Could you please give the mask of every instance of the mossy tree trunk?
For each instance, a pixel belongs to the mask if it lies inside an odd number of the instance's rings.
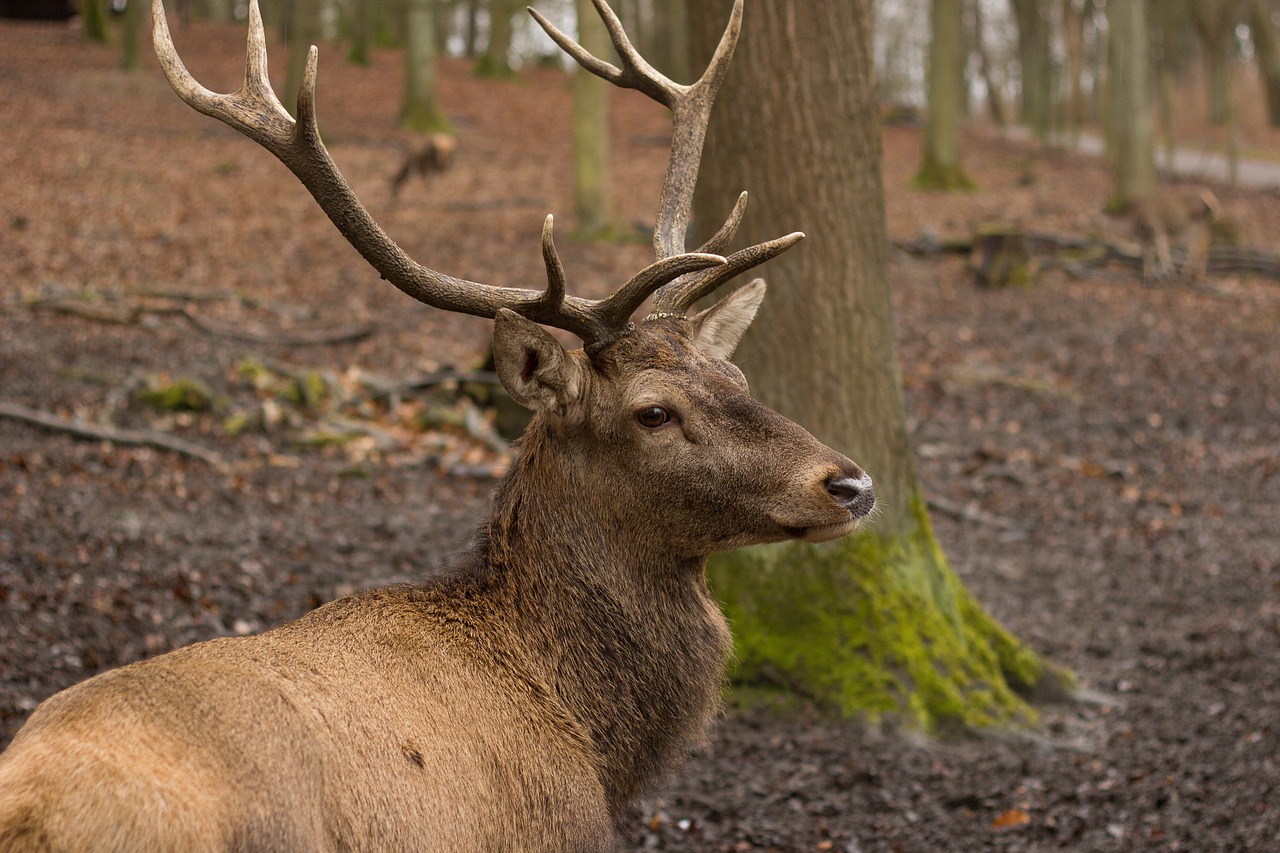
[[[575,235],[584,239],[595,239],[606,236],[612,231],[611,190],[608,158],[609,144],[607,100],[609,85],[606,81],[581,69],[575,69],[573,81],[573,162],[575,206],[577,218]],[[604,25],[590,0],[576,0],[580,44],[595,56],[605,58],[612,57],[611,43]]]
[[[735,358],[747,373],[756,397],[808,427],[818,438],[858,460],[873,476],[880,509],[864,533],[820,546],[790,543],[745,551],[712,560],[712,584],[735,628],[740,677],[789,685],[848,715],[901,715],[924,728],[1030,721],[1035,714],[1022,697],[1050,672],[1037,657],[984,612],[951,569],[933,534],[915,471],[906,423],[901,377],[895,352],[877,109],[873,73],[872,0],[753,0],[746,9],[741,42],[712,121],[695,210],[701,237],[723,221],[729,201],[743,188],[753,193],[742,240],[752,243],[800,229],[809,235],[803,244],[767,266],[771,295]],[[707,59],[728,11],[728,0],[689,0],[695,68]]]
[[[964,0],[931,0],[931,34],[927,73],[927,111],[920,168],[912,183],[919,188],[930,190],[965,190],[974,188],[975,184],[965,171],[960,161],[959,128],[965,103],[967,54],[963,32]]]
[[[78,0],[76,8],[80,15],[83,29],[86,37],[91,40],[103,44],[109,44],[111,40],[109,21],[109,0]]]
[[[123,12],[121,23],[121,68],[127,71],[137,70],[141,65],[140,33],[145,14],[143,0],[129,0]]]
[[[510,63],[510,53],[513,33],[512,18],[521,4],[512,0],[488,0],[489,34],[487,46],[484,53],[476,63],[475,72],[477,76],[502,78],[513,76],[514,72]]]
[[[405,77],[404,92],[400,119],[402,126],[410,130],[426,133],[452,131],[451,126],[438,104],[436,81],[436,54],[434,0],[406,0],[404,38]]]
[[[1122,208],[1139,196],[1150,193],[1155,187],[1153,107],[1154,93],[1151,84],[1146,17],[1146,0],[1108,0],[1107,17],[1110,29],[1109,56],[1110,103],[1109,132],[1112,148],[1113,191],[1112,206]]]

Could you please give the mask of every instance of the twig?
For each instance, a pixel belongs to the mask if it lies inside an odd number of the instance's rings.
[[[223,460],[216,452],[197,444],[160,432],[149,430],[128,430],[94,425],[77,418],[68,418],[29,408],[20,404],[0,400],[0,417],[6,418],[69,434],[76,437],[110,442],[128,446],[146,446],[170,451],[203,461],[217,468],[225,466]]]

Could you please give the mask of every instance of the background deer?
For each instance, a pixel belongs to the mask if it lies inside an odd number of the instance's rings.
[[[311,53],[295,124],[268,85],[261,17],[252,3],[247,81],[235,95],[214,95],[187,75],[170,41],[161,0],[154,0],[156,50],[182,100],[257,140],[294,171],[348,240],[395,286],[437,308],[493,317],[496,369],[511,395],[536,413],[467,555],[448,572],[422,583],[350,595],[258,636],[211,640],[94,677],[43,702],[0,759],[0,850],[606,850],[625,807],[697,744],[716,709],[730,633],[705,584],[705,558],[711,552],[790,538],[820,541],[850,533],[875,504],[870,479],[854,463],[749,396],[743,376],[726,359],[753,318],[765,290],[757,280],[692,317],[686,312],[697,299],[797,242],[796,233],[721,257],[745,211],[744,195],[721,230],[699,252],[685,253],[684,238],[708,113],[740,30],[740,0],[707,72],[690,87],[669,82],[637,55],[604,0],[596,0],[624,66],[602,63],[534,13],[553,38],[589,71],[655,98],[673,110],[673,146],[654,238],[658,260],[601,301],[568,296],[547,217],[542,242],[549,284],[542,292],[462,281],[415,264],[380,230],[351,192],[321,143],[314,118],[315,48]],[[571,331],[584,340],[583,350],[567,351],[541,324]],[[637,326],[629,317],[652,294],[652,312]]]
[[[1205,276],[1212,239],[1213,222],[1221,215],[1221,206],[1215,195],[1207,189],[1187,187],[1166,187],[1134,199],[1125,214],[1131,225],[1133,234],[1141,243],[1143,254],[1143,279],[1170,279],[1176,274],[1192,281],[1201,281]],[[1180,267],[1173,262],[1173,246],[1182,246],[1186,256]]]
[[[431,175],[447,171],[452,164],[457,147],[457,139],[453,135],[445,133],[431,133],[424,140],[416,143],[403,155],[401,166],[389,181],[388,207],[395,204],[404,185],[415,176],[426,182]]]

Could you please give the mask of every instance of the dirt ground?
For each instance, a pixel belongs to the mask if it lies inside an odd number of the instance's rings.
[[[115,51],[89,46],[69,27],[2,22],[0,34],[0,402],[187,439],[221,455],[225,468],[165,450],[83,440],[0,417],[0,743],[6,743],[40,699],[95,672],[215,635],[257,631],[353,589],[423,576],[462,547],[504,460],[466,409],[438,389],[372,396],[433,371],[479,367],[488,323],[419,309],[364,267],[285,169],[253,145],[180,104],[150,62],[144,74],[119,73]],[[1112,266],[1079,278],[1048,268],[1031,290],[978,290],[961,259],[922,259],[896,253],[891,266],[911,427],[939,535],[955,567],[991,611],[1046,656],[1076,671],[1091,701],[1044,708],[1041,731],[944,742],[817,716],[730,708],[709,746],[638,815],[621,848],[695,851],[1278,850],[1280,839],[1280,285],[1262,280],[1215,278],[1205,287],[1145,286],[1128,270]],[[559,245],[575,291],[597,294],[648,262],[647,246],[572,242],[567,81],[555,71],[528,71],[515,83],[475,81],[462,64],[444,63],[440,92],[462,140],[456,168],[387,205],[387,184],[406,141],[392,126],[400,89],[398,56],[380,53],[369,70],[343,66],[340,45],[321,48],[320,117],[336,160],[394,238],[425,264],[475,280],[540,287],[539,227],[546,212],[561,213]],[[918,156],[917,130],[885,129],[885,179],[892,238],[962,236],[989,219],[1076,237],[1115,227],[1097,213],[1110,185],[1098,163],[1071,154],[1040,152],[974,130],[965,157],[982,191],[938,198],[905,188]],[[615,176],[624,221],[650,222],[665,159],[665,115],[638,96],[614,99]],[[215,90],[233,89],[241,76],[241,30],[203,25],[176,35],[190,69]],[[1215,187],[1245,245],[1280,252],[1280,197]],[[181,379],[201,383],[209,398],[178,412],[143,402]]]

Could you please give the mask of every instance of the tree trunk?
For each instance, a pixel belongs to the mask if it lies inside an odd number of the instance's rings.
[[[987,91],[987,104],[991,119],[997,126],[1004,128],[1007,124],[1005,109],[1003,87],[996,77],[989,51],[986,47],[982,12],[980,0],[975,0],[972,6],[973,45],[979,61],[979,72]]]
[[[604,80],[581,69],[575,69],[573,80],[573,139],[575,207],[577,216],[576,234],[583,239],[596,239],[607,235],[612,230],[611,199],[608,160],[608,122],[607,95],[609,84]],[[605,58],[612,55],[611,43],[604,25],[590,0],[576,0],[580,44],[594,56]]]
[[[379,0],[351,0],[352,8],[350,14],[350,49],[348,53],[348,61],[358,66],[369,66],[372,60],[372,49],[376,32],[379,9]]]
[[[1250,30],[1257,54],[1258,64],[1265,90],[1268,124],[1272,127],[1280,127],[1280,49],[1277,45],[1277,35],[1275,26],[1272,20],[1269,0],[1250,0]]]
[[[1236,0],[1195,0],[1190,5],[1194,27],[1201,41],[1208,67],[1208,105],[1210,122],[1216,125],[1226,125],[1231,117],[1230,113],[1232,96],[1231,62],[1234,51],[1234,32],[1237,8]]]
[[[1110,104],[1110,137],[1113,148],[1113,207],[1124,207],[1139,196],[1149,193],[1155,189],[1154,142],[1152,114],[1153,92],[1150,80],[1146,0],[1109,0],[1106,12],[1111,35],[1109,54]]]
[[[654,62],[656,68],[675,81],[682,83],[690,83],[687,12],[685,0],[656,0],[654,7]]]
[[[1084,25],[1086,16],[1092,13],[1092,0],[1062,0],[1063,37],[1067,55],[1068,98],[1067,103],[1067,126],[1073,147],[1077,146],[1086,118],[1086,107],[1084,93]]]
[[[475,72],[476,76],[501,78],[513,76],[514,72],[510,63],[510,53],[512,37],[512,20],[517,4],[511,0],[488,0],[489,20],[489,38],[485,52],[477,62]]]
[[[81,18],[83,30],[88,39],[103,44],[109,44],[111,40],[109,21],[109,0],[78,0],[77,9]]]
[[[129,71],[137,70],[141,66],[140,33],[144,18],[144,3],[140,0],[129,0],[124,10],[121,23],[121,65],[122,69]]]
[[[436,51],[433,0],[407,0],[405,11],[404,46],[405,66],[405,85],[400,120],[404,128],[419,132],[451,132],[450,124],[439,107],[436,92]]]
[[[478,54],[479,13],[482,0],[465,0],[467,9],[464,53],[467,58],[473,60],[477,58]]]
[[[807,426],[819,439],[856,459],[874,477],[879,510],[871,530],[823,546],[789,543],[725,555],[712,563],[712,584],[735,628],[740,677],[790,686],[845,714],[900,715],[928,729],[943,724],[980,725],[1029,720],[1035,715],[1019,694],[1040,683],[1048,671],[1037,657],[986,614],[952,571],[933,534],[914,468],[895,349],[873,60],[872,0],[754,0],[746,10],[742,38],[712,121],[696,208],[701,236],[718,226],[740,189],[750,190],[754,201],[744,224],[744,242],[754,242],[800,229],[809,235],[803,244],[769,265],[770,298],[738,352],[757,398]],[[726,0],[689,0],[695,69],[706,61],[729,11]]]
[[[1050,28],[1043,0],[1012,0],[1012,6],[1018,29],[1018,53],[1021,70],[1021,120],[1042,140],[1046,140],[1050,134],[1052,103],[1051,89],[1052,75],[1050,48]]]
[[[320,39],[320,0],[290,0],[288,32],[289,53],[287,74],[285,88],[280,99],[290,113],[296,116],[296,102],[303,78],[307,56],[310,46],[317,44]]]
[[[928,190],[967,190],[976,187],[960,163],[959,129],[967,86],[965,68],[967,59],[963,35],[964,0],[931,0],[931,35],[927,73],[927,107],[921,166],[913,181],[916,187]]]

